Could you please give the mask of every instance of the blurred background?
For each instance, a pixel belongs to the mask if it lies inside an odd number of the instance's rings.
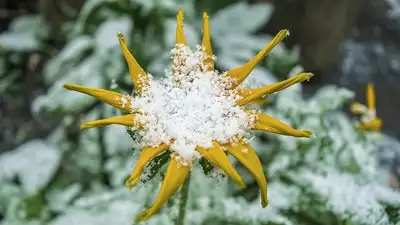
[[[357,100],[363,102],[365,86],[369,81],[376,85],[378,114],[384,119],[383,131],[394,137],[400,138],[400,123],[397,119],[397,113],[400,108],[400,101],[395,98],[398,92],[400,63],[398,48],[398,40],[400,33],[400,5],[396,0],[389,0],[323,1],[309,0],[300,2],[288,0],[277,1],[269,0],[251,0],[250,3],[268,2],[275,7],[270,20],[255,31],[272,35],[285,28],[290,30],[292,36],[284,41],[288,48],[300,47],[298,63],[317,75],[306,86],[306,94],[315,92],[317,88],[327,84],[335,84],[355,91]],[[67,24],[76,23],[85,1],[73,0],[52,1],[48,0],[36,1],[19,1],[3,0],[0,4],[0,28],[2,32],[13,29],[13,20],[21,16],[30,17],[37,22],[31,21],[32,25],[13,32],[21,34],[13,40],[15,46],[3,46],[1,94],[1,134],[0,139],[2,151],[14,147],[22,141],[32,138],[45,136],[53,129],[57,119],[53,117],[50,120],[36,117],[31,113],[30,104],[38,95],[45,93],[49,85],[42,74],[46,62],[63,48],[70,38],[65,33]],[[137,3],[145,5],[147,11],[139,25],[151,30],[162,24],[152,23],[152,14],[160,13],[159,17],[171,15],[174,6],[167,2],[165,11],[157,13],[155,3]],[[198,16],[202,9],[213,12],[237,1],[222,1],[218,3],[204,0],[195,2],[201,10],[196,12]],[[246,20],[256,20],[263,15],[251,15]],[[2,39],[5,44],[11,37],[3,35]],[[131,17],[137,17],[137,13],[132,12]],[[16,52],[21,53],[14,57],[10,57]]]
[[[354,100],[364,103],[366,83],[373,82],[376,90],[377,113],[383,120],[382,136],[385,141],[373,145],[379,169],[384,169],[388,174],[387,184],[393,188],[399,188],[400,166],[400,121],[398,117],[400,110],[400,40],[400,0],[251,0],[247,1],[231,0],[52,0],[0,0],[0,152],[3,156],[0,172],[8,186],[0,187],[0,197],[6,205],[0,206],[0,225],[32,222],[39,224],[51,223],[59,225],[64,216],[74,201],[89,192],[100,193],[111,190],[112,199],[120,197],[122,184],[132,165],[132,160],[125,160],[136,147],[124,129],[111,127],[79,132],[79,122],[116,115],[116,111],[86,96],[62,91],[61,86],[66,82],[130,93],[131,89],[127,68],[119,49],[116,33],[121,31],[128,39],[129,47],[143,68],[156,76],[162,76],[169,63],[169,50],[174,45],[175,31],[175,15],[179,7],[185,9],[185,31],[189,44],[194,47],[201,38],[202,11],[206,11],[210,14],[212,42],[217,58],[217,69],[226,70],[242,64],[251,58],[281,29],[290,29],[290,34],[253,73],[247,86],[266,84],[285,79],[292,73],[304,71],[313,72],[315,76],[292,95],[304,102],[318,102],[315,109],[306,104],[294,103],[289,110],[273,97],[272,110],[292,125],[308,129],[305,117],[319,118],[315,129],[323,129],[316,138],[322,140],[325,133],[331,144],[321,144],[320,149],[329,146],[336,150],[342,148],[354,151],[352,143],[362,143],[361,149],[368,149],[372,144],[353,130],[354,139],[343,145],[339,134],[346,136],[344,129],[350,130],[354,120],[349,111],[349,103]],[[282,220],[260,222],[255,220],[249,224],[299,224],[368,224],[345,216],[348,211],[328,208],[328,218],[318,222],[317,217],[291,209],[282,214]],[[257,134],[258,145],[262,149],[273,146],[277,149],[284,148],[283,141]],[[346,125],[336,125],[331,118],[324,128],[326,113],[322,107],[338,112]],[[389,219],[370,224],[397,224],[400,214],[395,207],[392,214],[385,209]],[[257,189],[250,189],[244,196],[248,200],[257,195]],[[273,164],[266,156],[265,160],[269,171]],[[86,210],[96,204],[98,200],[82,207]],[[140,206],[127,206],[133,213]],[[294,219],[285,215],[299,213]],[[62,203],[54,206],[52,198]],[[97,220],[81,224],[101,223]],[[9,192],[19,196],[11,199]],[[43,149],[32,153],[29,149]],[[242,195],[232,191],[234,197]],[[329,130],[337,129],[338,135]],[[31,175],[24,173],[31,168]],[[29,157],[38,159],[30,162]],[[38,169],[44,163],[46,168]],[[18,216],[22,210],[25,216]],[[338,104],[334,98],[341,99]],[[296,142],[295,146],[304,146]],[[75,210],[82,214],[84,210]],[[85,214],[84,218],[92,218]]]

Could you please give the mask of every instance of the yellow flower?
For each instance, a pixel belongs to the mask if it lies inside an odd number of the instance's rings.
[[[358,102],[353,102],[351,105],[351,111],[352,113],[357,115],[361,115],[361,122],[357,122],[357,129],[369,131],[375,131],[379,132],[381,130],[382,124],[382,120],[378,117],[376,115],[376,104],[375,91],[374,87],[372,83],[367,84],[366,98],[367,102],[367,106],[364,105]]]
[[[255,89],[243,89],[240,85],[262,59],[284,38],[289,34],[288,30],[283,30],[278,33],[271,42],[246,64],[223,73],[214,70],[214,58],[211,45],[209,21],[207,13],[203,13],[203,38],[200,46],[194,54],[187,46],[183,28],[183,11],[179,10],[177,15],[176,46],[172,52],[172,71],[168,72],[165,79],[153,80],[152,76],[143,70],[128,49],[123,34],[118,34],[121,49],[129,67],[129,71],[133,84],[139,95],[135,97],[102,89],[92,88],[71,84],[65,84],[64,88],[90,95],[128,113],[127,115],[115,117],[83,123],[80,128],[90,128],[113,124],[121,125],[135,128],[142,134],[143,149],[133,171],[125,183],[130,189],[137,184],[147,163],[158,155],[168,150],[172,152],[168,167],[158,195],[153,206],[138,215],[137,221],[146,221],[159,210],[184,182],[189,173],[194,160],[203,157],[215,166],[219,168],[241,187],[245,187],[243,180],[228,159],[227,152],[235,157],[255,178],[261,190],[261,207],[266,207],[268,203],[267,192],[267,183],[260,160],[253,149],[246,141],[244,135],[250,130],[262,130],[277,134],[299,137],[311,137],[312,133],[307,130],[297,130],[278,120],[255,110],[245,110],[243,106],[257,100],[266,95],[280,91],[294,84],[312,78],[312,73],[302,73],[287,80]]]

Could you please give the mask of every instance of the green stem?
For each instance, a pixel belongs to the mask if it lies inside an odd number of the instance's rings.
[[[189,172],[187,179],[182,186],[181,189],[179,205],[179,212],[176,225],[184,225],[185,214],[186,212],[186,208],[189,192],[190,174]]]

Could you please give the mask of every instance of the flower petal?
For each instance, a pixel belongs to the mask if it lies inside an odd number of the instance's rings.
[[[94,88],[87,87],[73,84],[65,84],[62,86],[66,89],[75,91],[83,93],[94,97],[98,99],[119,109],[121,109],[129,112],[131,109],[130,96],[128,95],[123,95],[119,93],[110,91],[104,89]]]
[[[241,66],[234,69],[230,70],[227,72],[227,76],[236,79],[236,83],[234,84],[232,88],[234,88],[244,81],[243,80],[251,73],[251,72],[262,59],[278,44],[287,36],[289,35],[289,31],[287,30],[281,30],[273,39],[270,43],[269,43],[254,57],[248,62],[245,64]]]
[[[350,109],[352,113],[358,115],[367,113],[368,111],[367,107],[362,104],[358,102],[355,101],[351,103],[351,109]]]
[[[141,127],[140,123],[136,121],[135,122],[135,118],[136,114],[127,114],[129,115],[119,116],[114,117],[98,120],[92,121],[81,124],[80,128],[83,129],[98,127],[102,127],[102,126],[115,124],[120,125],[131,127],[135,127],[136,126]]]
[[[147,86],[149,81],[149,77],[147,74],[139,64],[129,50],[126,44],[123,34],[119,33],[118,32],[117,36],[119,40],[120,46],[126,61],[128,65],[130,75],[134,86],[138,92],[139,93],[141,93],[143,88]]]
[[[258,98],[250,102],[249,105],[260,106],[266,105],[268,104],[268,100],[265,98],[261,98],[263,97],[259,98]]]
[[[136,163],[135,167],[130,176],[126,181],[125,184],[130,189],[134,187],[139,181],[144,168],[147,163],[159,154],[168,149],[168,145],[164,144],[162,144],[156,147],[146,147],[142,150],[139,158],[137,162]]]
[[[208,65],[208,71],[213,71],[214,69],[214,64],[212,48],[210,35],[210,31],[209,18],[206,12],[204,12],[203,15],[203,32],[202,45],[204,48],[207,55],[207,59],[205,60],[205,64]]]
[[[373,111],[377,108],[376,107],[375,90],[373,84],[371,83],[370,82],[367,86],[367,96],[366,96],[368,108],[369,110]]]
[[[267,187],[267,183],[263,169],[262,165],[257,155],[251,146],[243,141],[239,142],[233,146],[231,145],[224,145],[229,153],[235,157],[242,165],[246,167],[249,171],[255,178],[259,186],[261,193],[261,205],[265,208],[268,204]]]
[[[383,121],[379,118],[377,118],[366,122],[360,123],[357,127],[358,129],[363,130],[370,131],[374,131],[379,132],[381,129]]]
[[[291,136],[298,137],[305,137],[309,138],[312,136],[312,132],[307,130],[299,130],[295,129],[284,123],[279,120],[262,113],[258,112],[250,112],[247,110],[245,110],[249,113],[257,116],[255,123],[254,129],[257,130],[262,130],[278,134]]]
[[[314,75],[311,73],[302,73],[286,80],[259,88],[255,89],[245,89],[241,90],[239,94],[242,98],[237,103],[238,106],[242,106],[265,95],[280,91],[289,87],[297,83],[302,82],[306,80],[308,80]]]
[[[243,188],[245,187],[245,185],[241,177],[235,169],[229,160],[227,156],[218,143],[214,141],[214,143],[213,141],[214,147],[207,149],[206,149],[202,147],[197,147],[197,151],[206,159],[216,166],[220,168],[237,184]]]
[[[173,158],[171,158],[164,180],[161,186],[160,191],[152,207],[146,210],[140,214],[136,217],[136,222],[146,221],[153,215],[159,211],[159,210],[168,200],[179,188],[184,182],[190,171],[190,167],[185,167],[183,166]]]
[[[184,33],[184,22],[183,24],[184,16],[184,11],[181,9],[179,9],[178,13],[176,18],[177,18],[176,38],[176,44],[182,44],[187,45],[187,44]]]

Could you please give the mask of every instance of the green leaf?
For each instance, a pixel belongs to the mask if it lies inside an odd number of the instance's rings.
[[[170,151],[166,151],[161,154],[157,156],[152,160],[151,160],[147,166],[146,165],[145,171],[147,171],[145,179],[140,180],[144,183],[146,183],[152,180],[159,172],[162,167],[169,161],[170,155]]]
[[[235,31],[238,33],[245,33],[254,32],[261,28],[269,19],[272,15],[273,10],[273,6],[270,4],[260,3],[262,4],[253,4],[251,5],[247,3],[242,2],[235,4],[231,5],[220,10],[212,16],[210,22],[211,26],[215,32],[221,33],[225,31]]]
[[[201,166],[205,175],[209,175],[212,171],[214,168],[214,166],[209,162],[205,159],[203,158],[201,158],[200,163]]]
[[[17,176],[20,180],[23,188],[28,194],[35,194],[49,183],[56,171],[59,165],[61,155],[59,149],[41,140],[32,140],[20,146],[14,150],[0,155],[0,177],[8,179],[12,179]]]
[[[45,207],[44,205],[45,203],[42,194],[37,194],[28,197],[24,199],[22,203],[22,207],[24,211],[25,215],[23,216],[27,219],[38,219],[42,217],[44,212]]]

